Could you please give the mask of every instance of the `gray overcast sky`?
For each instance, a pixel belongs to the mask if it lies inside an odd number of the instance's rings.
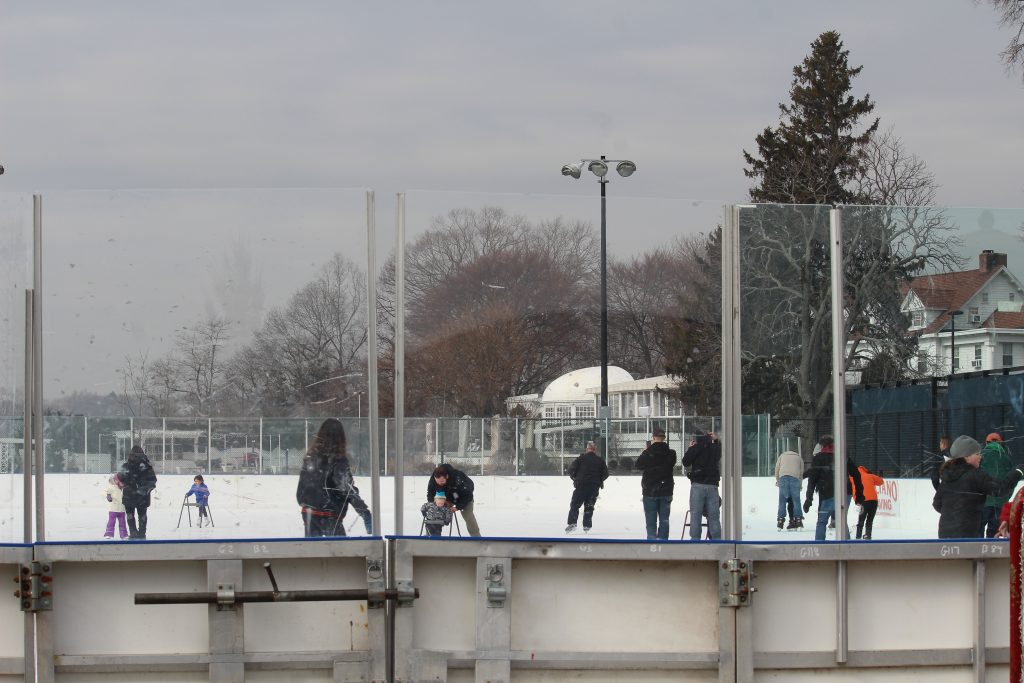
[[[640,170],[627,181],[614,178],[609,207],[610,253],[622,257],[667,241],[674,234],[713,229],[723,203],[746,200],[742,153],[764,127],[776,123],[796,65],[822,30],[839,30],[854,64],[865,66],[854,91],[874,97],[877,114],[935,173],[942,205],[1024,207],[1024,93],[1019,74],[1007,75],[997,56],[1010,36],[990,6],[965,0],[756,1],[706,2],[658,1],[376,2],[0,2],[0,161],[6,168],[0,191],[41,191],[45,198],[45,341],[48,395],[74,387],[111,391],[125,354],[165,354],[176,331],[210,309],[229,308],[239,281],[229,263],[243,249],[266,307],[281,305],[334,249],[363,261],[362,193],[67,193],[65,189],[372,188],[378,192],[378,252],[383,259],[393,243],[393,193],[409,190],[410,237],[449,208],[498,204],[535,218],[558,216],[597,222],[596,184],[560,177],[561,165],[588,155],[633,159]],[[0,205],[4,278],[23,286],[32,204],[19,196]],[[982,248],[1015,249],[1021,212],[958,213],[963,229],[995,228],[967,243],[970,259]],[[20,373],[18,325],[6,324],[0,363],[11,386]],[[18,322],[23,301],[15,287],[4,286],[4,320]]]
[[[946,205],[1024,206],[1023,89],[1018,75],[1007,75],[997,56],[1010,35],[989,5],[960,0],[733,2],[439,2],[132,2],[3,3],[0,7],[0,88],[4,101],[0,129],[0,160],[7,168],[0,189],[41,191],[72,188],[373,187],[383,196],[409,188],[588,195],[596,189],[558,176],[563,162],[598,154],[635,159],[641,171],[615,191],[634,196],[742,200],[748,188],[740,153],[761,129],[777,122],[777,103],[786,98],[793,68],[822,30],[837,29],[863,73],[855,82],[857,93],[869,92],[878,104],[876,112],[931,167],[942,187],[938,198]]]

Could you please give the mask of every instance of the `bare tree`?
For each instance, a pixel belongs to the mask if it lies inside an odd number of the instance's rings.
[[[575,364],[596,358],[596,325],[584,324],[594,316],[578,318],[579,314],[596,310],[596,275],[599,264],[599,244],[589,224],[556,219],[532,223],[524,216],[487,206],[478,210],[455,209],[433,220],[431,228],[406,249],[406,307],[409,312],[406,329],[406,410],[423,414],[443,404],[447,410],[478,414],[504,412],[504,400],[512,393],[533,393]],[[394,339],[395,266],[393,257],[384,265],[379,290],[379,328],[382,345],[381,373],[383,410],[388,410],[387,381],[393,371]]]
[[[238,390],[241,409],[247,411],[300,410],[306,414],[334,414],[337,403],[346,398],[351,388],[363,389],[367,334],[366,275],[341,254],[335,254],[318,272],[314,279],[293,295],[286,306],[271,311],[261,328],[255,334],[253,340],[232,357],[230,374]]]
[[[147,352],[138,352],[135,357],[125,356],[125,366],[115,372],[120,375],[121,383],[121,391],[118,397],[120,404],[127,414],[138,417],[144,415],[147,407],[151,407],[152,401]]]
[[[1024,77],[1024,3],[1019,0],[987,0],[1000,13],[1000,25],[1011,29],[1012,36],[1006,47],[1000,54],[1008,70],[1020,68]]]

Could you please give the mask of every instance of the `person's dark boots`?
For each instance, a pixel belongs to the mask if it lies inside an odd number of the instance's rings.
[[[783,530],[785,523],[785,517],[778,517],[777,520],[777,528],[779,531]]]

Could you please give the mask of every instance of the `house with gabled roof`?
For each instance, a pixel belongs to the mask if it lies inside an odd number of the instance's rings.
[[[942,376],[954,373],[999,369],[1024,364],[1024,284],[1008,270],[1006,254],[985,250],[979,256],[979,267],[973,270],[918,276],[904,286],[901,309],[910,319],[909,331],[918,337],[917,371],[924,376]]]

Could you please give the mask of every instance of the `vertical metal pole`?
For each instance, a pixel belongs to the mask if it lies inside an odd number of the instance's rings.
[[[25,372],[24,385],[23,451],[22,458],[23,480],[23,531],[24,543],[29,544],[33,542],[33,468],[34,458],[33,445],[34,431],[33,427],[34,385],[34,343],[33,304],[34,289],[25,289]]]
[[[518,477],[520,473],[520,423],[518,416],[515,420],[515,473]]]
[[[368,423],[371,472],[371,509],[373,520],[373,533],[377,536],[382,535],[380,512],[380,436],[378,428],[379,412],[377,313],[377,289],[375,198],[374,190],[366,192],[367,212],[367,309],[368,333],[367,371],[368,393]],[[357,397],[357,401],[361,401],[361,397]]]
[[[986,640],[985,636],[986,614],[986,564],[984,559],[976,559],[973,564],[975,584],[973,633],[974,646],[973,669],[973,682],[982,683],[986,680],[985,672],[986,668]]]
[[[600,251],[600,294],[601,298],[600,335],[601,371],[600,369],[601,391],[599,413],[603,438],[603,457],[606,463],[608,459],[608,444],[610,437],[609,423],[610,415],[608,404],[608,309],[607,286],[606,210],[606,187],[608,182],[606,177],[599,177],[601,204]],[[601,161],[605,161],[605,156],[601,155]]]
[[[167,474],[166,463],[166,417],[162,417],[161,438],[161,455],[162,473]]]
[[[742,434],[740,354],[741,346],[740,249],[740,206],[725,206],[723,212],[722,249],[722,426],[721,438],[722,448],[723,540],[742,540],[742,526],[740,517],[742,508],[741,490],[742,472],[740,465]]]
[[[262,476],[263,472],[263,420],[262,415],[259,419],[259,434],[258,457],[258,471]]]
[[[845,408],[845,353],[846,329],[845,325],[843,252],[842,245],[842,209],[831,209],[830,214],[832,335],[833,396],[834,461],[834,498],[836,521],[836,540],[848,541],[847,514],[848,503],[846,493],[848,488]],[[836,622],[836,663],[848,662],[848,616],[847,568],[845,560],[838,560],[837,565]]]
[[[43,297],[42,274],[42,196],[33,194],[34,271],[33,320],[33,338],[34,346],[33,355],[34,367],[33,378],[34,392],[32,404],[34,413],[33,428],[35,439],[36,476],[35,480],[36,534],[36,542],[45,541],[45,452],[43,402],[43,356],[42,333],[42,301]]]
[[[212,465],[212,418],[208,418],[207,461],[207,471],[210,472]],[[221,463],[223,469],[224,462]]]
[[[88,461],[88,417],[83,416],[83,426],[84,434],[83,438],[84,454],[84,464],[83,469],[86,474],[89,470]]]
[[[398,193],[396,211],[396,305],[395,350],[394,385],[394,410],[396,438],[395,453],[395,535],[403,535],[404,483],[404,400],[405,308],[405,193]]]

